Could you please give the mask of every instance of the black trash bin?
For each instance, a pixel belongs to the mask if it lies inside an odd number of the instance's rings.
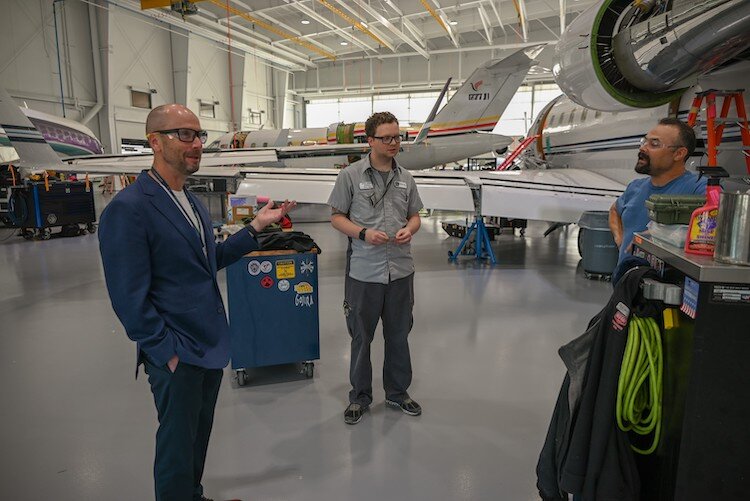
[[[585,277],[591,279],[610,279],[618,261],[619,251],[609,228],[608,219],[609,215],[608,211],[588,211],[583,213],[579,220],[579,248],[582,258],[582,264]]]

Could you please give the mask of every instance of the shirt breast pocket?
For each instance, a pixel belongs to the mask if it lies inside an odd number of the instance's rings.
[[[363,224],[367,224],[371,222],[373,211],[373,202],[375,198],[375,189],[362,189],[356,191],[354,195],[350,212],[351,219],[361,222]]]

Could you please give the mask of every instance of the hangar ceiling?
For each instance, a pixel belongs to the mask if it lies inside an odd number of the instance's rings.
[[[439,54],[486,50],[491,51],[512,49],[538,43],[554,44],[567,23],[595,0],[477,0],[469,1],[447,0],[202,0],[196,4],[198,13],[184,16],[168,9],[154,9],[143,12],[164,22],[176,24],[218,41],[227,41],[239,49],[254,53],[280,69],[301,71],[334,61],[401,58],[418,56],[427,60]],[[140,4],[132,0],[110,0],[108,4],[140,10]]]

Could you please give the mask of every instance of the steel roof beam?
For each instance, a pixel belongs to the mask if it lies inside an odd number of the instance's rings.
[[[491,6],[496,18],[497,18],[499,25],[503,32],[506,37],[507,37],[507,32],[502,21],[502,19],[500,15],[500,0],[498,0],[497,4],[498,4],[496,8],[495,3],[493,0],[488,0],[490,5]]]
[[[333,31],[364,50],[372,52],[377,52],[376,49],[368,45],[355,37],[347,31],[347,28],[342,28],[329,21],[309,7],[308,7],[301,2],[296,0],[283,0],[289,5],[299,10],[318,22],[329,28]],[[320,32],[315,34],[307,35],[298,38],[307,39],[314,36],[319,36]]]
[[[372,8],[362,0],[354,0],[354,2],[365,10],[369,14],[388,29],[395,35],[408,44],[416,51],[425,58],[429,59],[429,54],[416,42],[399,30],[386,18],[381,14]],[[338,2],[343,4],[342,0],[337,0]]]
[[[169,12],[160,9],[150,10],[141,10],[139,3],[132,0],[108,0],[109,4],[139,15],[182,29],[226,46],[229,46],[229,41],[225,34],[221,34],[210,28],[200,26],[177,17]],[[292,61],[289,55],[282,57],[243,43],[233,43],[233,47],[248,53],[254,54],[265,60],[282,66],[284,70],[289,71],[303,70],[305,66],[316,66],[309,60],[299,63]],[[209,19],[203,18],[202,23],[213,23]]]
[[[479,16],[483,26],[488,44],[488,45],[492,45],[492,28],[489,21],[487,14],[484,9],[483,5],[480,4],[477,8],[478,10]]]

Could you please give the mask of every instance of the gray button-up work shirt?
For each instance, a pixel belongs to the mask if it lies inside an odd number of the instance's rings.
[[[363,159],[348,166],[340,172],[328,201],[333,210],[345,214],[353,222],[365,228],[384,231],[390,239],[387,243],[380,245],[373,245],[358,239],[351,239],[350,277],[360,281],[386,284],[393,280],[404,278],[415,271],[410,251],[410,244],[397,245],[394,239],[397,232],[406,225],[408,219],[419,211],[423,206],[413,176],[394,160],[394,167],[385,181],[379,172],[372,168],[369,155]]]

